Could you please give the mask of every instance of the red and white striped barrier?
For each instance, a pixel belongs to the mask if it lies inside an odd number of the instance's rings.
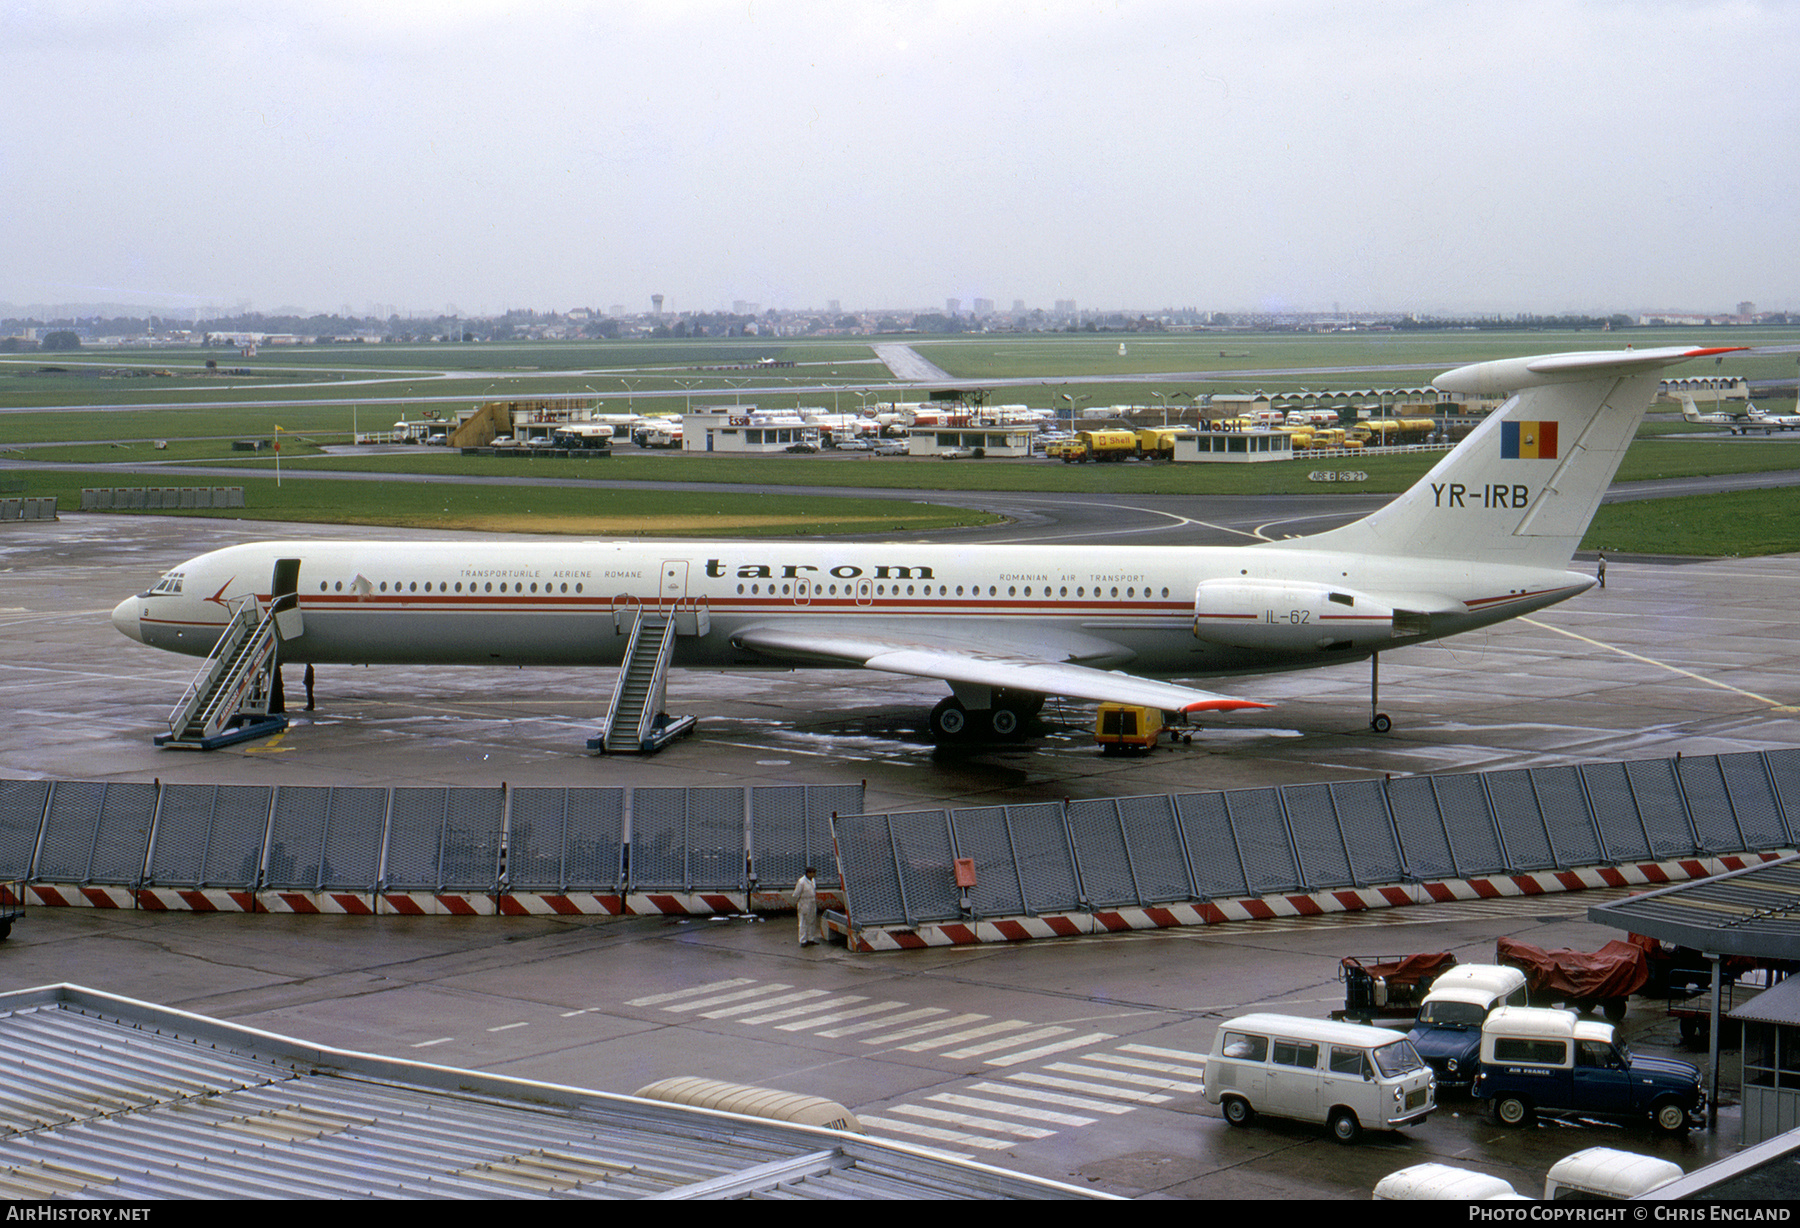
[[[844,935],[852,950],[870,952],[1023,941],[1100,933],[1324,915],[1423,904],[1527,896],[1599,888],[1654,887],[1703,878],[1792,855],[1790,850],[1612,866],[1491,876],[1142,907],[907,926],[877,925],[859,927],[836,911],[825,919],[829,931]],[[530,916],[674,916],[782,910],[790,904],[784,892],[675,892],[630,894],[511,892],[494,895],[482,893],[304,891],[110,887],[36,883],[25,886],[27,905],[172,911],[357,915]],[[834,893],[821,903],[841,908],[841,898]]]
[[[256,893],[221,889],[143,888],[136,892],[136,905],[140,910],[153,911],[231,912],[246,913],[259,911]]]
[[[1539,895],[1587,889],[1638,886],[1654,887],[1707,877],[1791,855],[1791,851],[1677,859],[1669,861],[1371,887],[1071,913],[906,926],[856,926],[853,921],[836,921],[829,928],[845,935],[851,950],[870,952],[1023,941],[1099,933],[1324,915],[1421,904]]]
[[[235,890],[158,887],[136,889],[58,884],[28,884],[25,889],[26,904],[47,907],[85,907],[170,911],[358,915],[464,916],[703,915],[746,912],[747,902],[744,893],[718,892],[617,894],[508,892],[504,894],[424,891],[369,893],[346,891]],[[762,908],[770,903],[759,894],[755,903]]]
[[[587,892],[553,893],[520,893],[505,893],[498,897],[499,913],[504,916],[540,916],[625,915],[624,898],[616,894],[602,894]]]
[[[379,912],[385,915],[425,916],[430,915],[465,916],[490,916],[496,914],[495,897],[491,894],[415,891],[382,893],[379,898]]]
[[[107,887],[33,883],[26,886],[27,904],[44,906],[87,907],[106,909],[132,909],[137,906],[131,889],[122,887]]]
[[[263,912],[308,915],[353,915],[370,916],[376,913],[368,894],[348,891],[300,891],[273,890],[257,893],[257,911]]]
[[[720,892],[600,894],[591,892],[551,893],[512,892],[500,896],[500,912],[504,915],[627,915],[648,916],[709,915],[721,913],[738,913],[747,910],[743,893]]]

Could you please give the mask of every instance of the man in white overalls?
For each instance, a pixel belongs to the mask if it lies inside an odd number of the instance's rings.
[[[813,945],[816,941],[818,910],[814,867],[808,866],[797,881],[793,895],[798,921],[798,939],[801,946]]]

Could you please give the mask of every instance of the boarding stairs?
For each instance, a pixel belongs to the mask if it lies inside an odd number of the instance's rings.
[[[667,675],[678,633],[679,617],[666,611],[634,610],[630,636],[620,667],[604,730],[588,742],[589,749],[614,754],[651,754],[678,736],[691,731],[696,722],[693,716],[671,718],[663,712]]]
[[[280,602],[273,602],[265,613],[252,598],[239,603],[215,647],[170,716],[169,732],[154,737],[154,745],[176,749],[210,750],[227,744],[270,735],[286,728],[287,717],[271,712],[278,656],[277,618]]]

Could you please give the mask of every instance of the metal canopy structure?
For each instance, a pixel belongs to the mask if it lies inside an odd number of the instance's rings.
[[[1735,955],[1767,960],[1800,960],[1800,853],[1752,867],[1591,907],[1587,917],[1596,923],[1701,952],[1711,964],[1708,1012],[1710,1088],[1708,1113],[1709,1127],[1716,1127],[1719,1084],[1722,958]]]
[[[1079,1188],[844,1132],[340,1051],[82,988],[64,985],[0,994],[0,1062],[9,1073],[0,1111],[0,1197],[16,1199],[463,1198],[774,1198],[853,1199],[1110,1197]]]
[[[1800,960],[1800,855],[1793,855],[1758,866],[1590,907],[1589,921],[1715,955],[1739,955],[1765,959]]]

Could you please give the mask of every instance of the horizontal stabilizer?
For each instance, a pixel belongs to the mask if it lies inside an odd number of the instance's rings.
[[[1739,351],[1749,347],[1688,347],[1678,346],[1639,350],[1580,352],[1490,361],[1459,367],[1436,377],[1432,384],[1441,391],[1480,395],[1503,395],[1538,386],[1608,377],[1621,378],[1695,358]]]

